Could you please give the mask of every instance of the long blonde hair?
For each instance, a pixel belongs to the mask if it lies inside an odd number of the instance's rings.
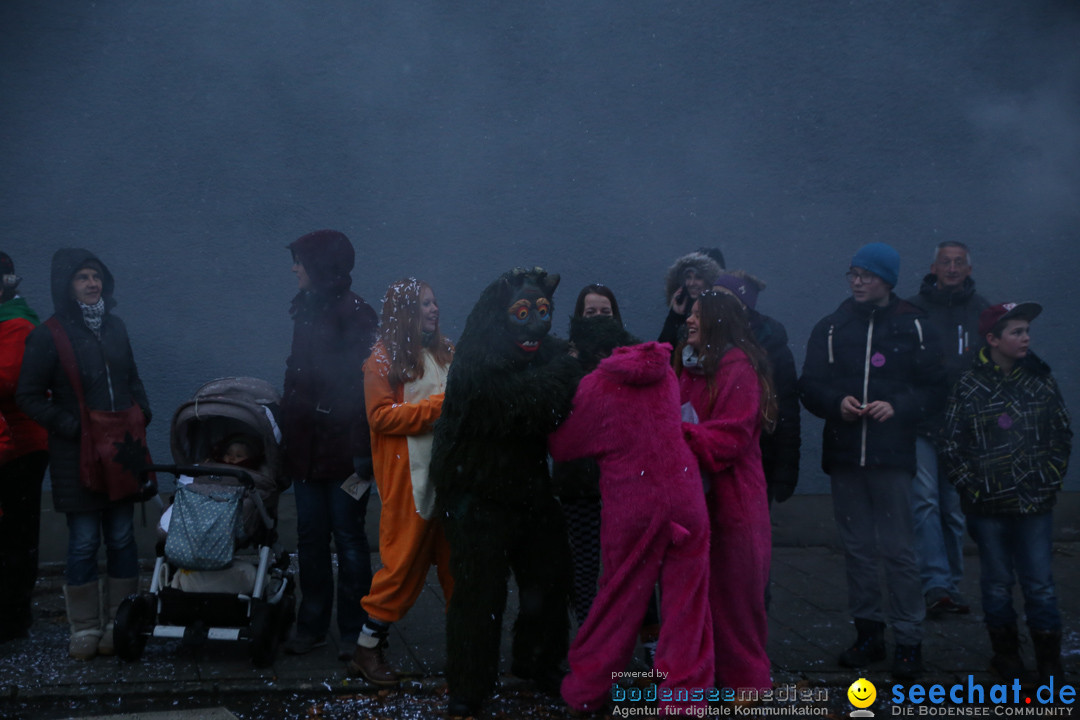
[[[778,407],[766,353],[754,337],[747,314],[741,301],[728,292],[708,290],[702,293],[697,300],[700,315],[699,322],[700,347],[698,351],[698,363],[708,382],[711,399],[715,399],[715,377],[723,355],[732,347],[737,347],[746,354],[757,376],[760,390],[760,416],[764,432],[773,432],[778,418]],[[682,373],[682,356],[683,342],[675,356],[676,372]]]
[[[427,348],[439,365],[446,366],[451,362],[454,350],[452,343],[437,328],[431,334],[422,331],[421,300],[424,289],[431,290],[428,284],[413,278],[406,278],[389,285],[383,300],[379,341],[387,355],[386,359],[389,366],[388,376],[392,387],[419,379],[424,374],[423,350]]]

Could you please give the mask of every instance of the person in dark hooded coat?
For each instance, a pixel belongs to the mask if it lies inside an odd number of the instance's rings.
[[[289,245],[300,290],[290,306],[295,328],[287,365],[281,407],[285,474],[294,485],[297,513],[301,600],[295,636],[284,647],[288,653],[303,654],[325,644],[335,595],[330,545],[331,536],[338,555],[337,618],[341,654],[348,660],[367,617],[360,604],[370,587],[372,574],[365,522],[369,491],[354,497],[340,487],[355,472],[363,482],[372,479],[371,443],[364,398],[362,368],[374,343],[378,320],[376,313],[362,298],[350,291],[355,254],[348,237],[331,229],[306,234]]]
[[[122,599],[137,591],[138,557],[134,534],[134,498],[111,501],[107,495],[86,489],[80,481],[80,449],[81,425],[79,401],[59,357],[51,330],[43,324],[28,335],[15,401],[28,416],[48,430],[54,510],[65,513],[69,530],[65,593],[71,636],[68,653],[77,660],[113,654],[112,621]],[[111,311],[115,304],[113,275],[103,263],[87,249],[58,249],[52,259],[51,286],[56,317],[73,347],[86,404],[91,410],[120,411],[137,404],[149,424],[151,413],[146,392],[136,366],[125,324]],[[106,548],[107,576],[103,590],[104,603],[99,599],[97,554],[103,538]],[[102,608],[106,615],[104,626],[100,618]]]
[[[553,308],[551,298],[560,278],[539,268],[517,269],[505,273],[485,289],[468,317],[449,372],[441,416],[435,425],[430,476],[436,487],[436,510],[444,519],[455,586],[447,617],[447,675],[450,715],[473,715],[494,689],[498,674],[501,625],[511,571],[520,591],[519,613],[514,628],[511,670],[516,676],[534,680],[543,690],[558,692],[569,642],[568,602],[570,585],[569,547],[563,515],[553,491],[547,460],[546,438],[567,415],[581,370],[564,340],[548,336]]]

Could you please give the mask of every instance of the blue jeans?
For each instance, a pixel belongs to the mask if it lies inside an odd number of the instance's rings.
[[[927,438],[919,437],[916,442],[917,470],[912,487],[912,504],[916,547],[919,559],[923,593],[928,595],[933,591],[943,591],[955,599],[959,597],[959,584],[963,574],[963,540],[965,521],[958,494],[939,467],[937,450]]]
[[[340,488],[341,482],[299,481],[294,483],[298,528],[299,579],[301,598],[297,621],[297,633],[320,639],[327,635],[335,594],[330,542],[333,537],[338,559],[337,602],[337,621],[340,637],[344,640],[355,640],[368,616],[361,606],[361,599],[369,592],[372,578],[370,549],[365,530],[366,511],[370,492],[357,501]]]
[[[107,575],[116,578],[132,578],[138,576],[138,555],[134,534],[134,505],[129,503],[101,510],[82,512],[71,512],[66,514],[69,533],[66,572],[67,583],[73,587],[98,580],[98,564],[97,557],[103,534],[106,549]]]
[[[1012,592],[1017,577],[1024,597],[1025,612],[1028,628],[1035,631],[1052,632],[1060,631],[1062,626],[1051,569],[1052,547],[1052,511],[1035,515],[986,516],[969,514],[967,518],[969,532],[977,544],[981,564],[980,583],[985,623],[992,628],[1017,624],[1017,614],[1013,607]]]

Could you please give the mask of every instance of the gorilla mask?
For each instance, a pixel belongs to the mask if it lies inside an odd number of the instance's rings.
[[[539,349],[543,340],[550,330],[553,309],[552,296],[559,282],[559,275],[549,274],[540,268],[527,271],[519,269],[514,271],[504,279],[504,288],[508,298],[507,305],[506,329],[519,353],[519,357],[526,358],[532,357]]]

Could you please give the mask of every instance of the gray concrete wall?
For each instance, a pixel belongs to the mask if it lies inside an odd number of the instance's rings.
[[[556,300],[559,332],[579,287],[600,280],[615,289],[632,332],[655,338],[665,313],[662,276],[673,257],[704,244],[722,247],[732,268],[745,268],[769,282],[759,308],[786,324],[799,363],[812,324],[846,297],[843,273],[855,248],[875,239],[895,244],[904,258],[898,292],[913,294],[939,240],[960,239],[973,245],[978,286],[993,300],[1034,299],[1047,305],[1035,328],[1035,347],[1057,370],[1069,405],[1080,407],[1080,386],[1072,360],[1080,301],[1073,277],[1080,245],[1080,6],[1073,0],[884,0],[870,3],[758,0],[649,2],[449,3],[432,0],[109,2],[8,0],[0,8],[0,248],[15,257],[28,300],[49,314],[48,264],[57,246],[86,246],[99,253],[117,276],[117,296],[158,418],[150,428],[155,456],[167,459],[169,415],[204,380],[246,373],[280,383],[291,330],[286,308],[295,290],[286,243],[321,226],[339,228],[352,238],[360,256],[354,288],[377,307],[386,284],[408,274],[429,280],[440,298],[446,330],[456,336],[482,287],[510,266],[540,264],[564,275]],[[821,493],[827,486],[818,468],[820,424],[807,419],[802,490]]]

